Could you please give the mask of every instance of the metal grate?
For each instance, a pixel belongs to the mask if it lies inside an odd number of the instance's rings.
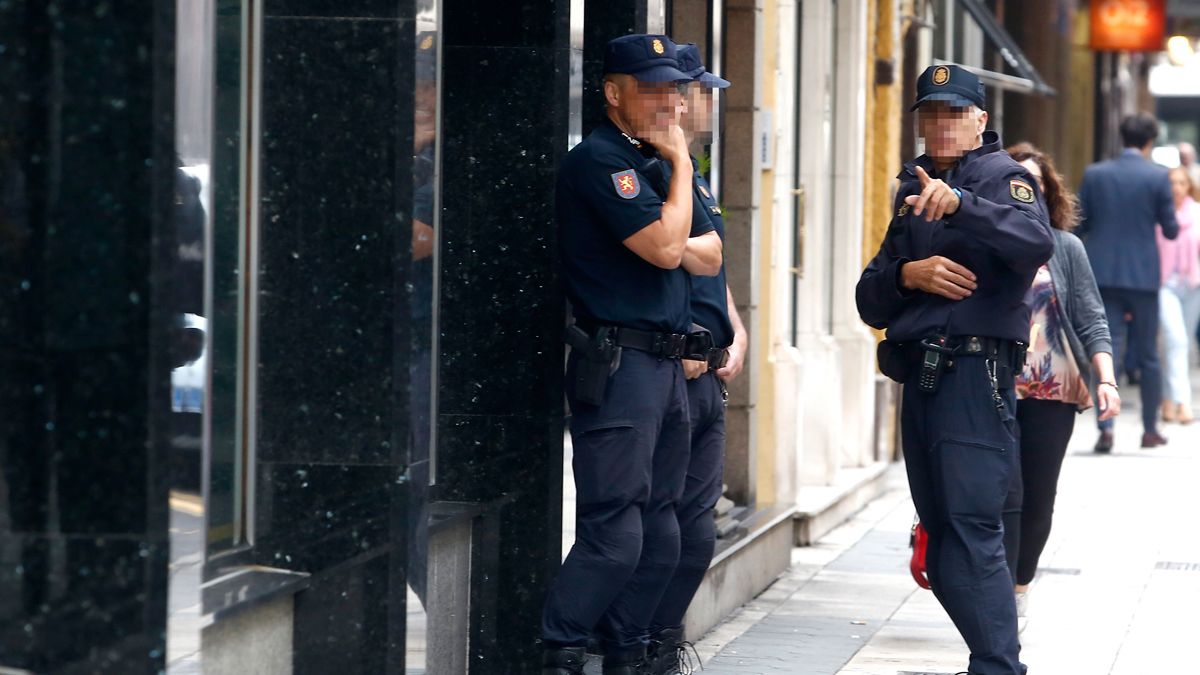
[[[1194,562],[1173,562],[1161,561],[1155,564],[1155,570],[1195,572],[1200,572],[1200,563]]]

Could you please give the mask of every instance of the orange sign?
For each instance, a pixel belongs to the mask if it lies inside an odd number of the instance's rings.
[[[1111,51],[1160,51],[1164,49],[1166,14],[1165,8],[1166,0],[1092,0],[1090,13],[1091,31],[1090,47],[1094,50]]]

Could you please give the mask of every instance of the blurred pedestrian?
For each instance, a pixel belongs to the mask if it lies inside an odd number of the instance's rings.
[[[1194,185],[1186,168],[1179,166],[1169,172],[1179,231],[1178,237],[1169,241],[1159,232],[1158,245],[1161,262],[1160,325],[1164,340],[1164,399],[1162,405],[1163,421],[1190,424],[1194,420],[1190,376],[1190,358],[1191,340],[1200,317],[1200,214],[1200,206],[1191,196]]]
[[[1181,142],[1178,146],[1180,160],[1180,164],[1187,172],[1193,187],[1191,196],[1195,199],[1200,199],[1200,163],[1197,159],[1197,152],[1195,147],[1191,143],[1185,142]]]
[[[1103,299],[1113,340],[1114,362],[1122,365],[1126,346],[1136,350],[1141,373],[1141,392],[1143,432],[1141,447],[1151,448],[1166,444],[1167,439],[1160,434],[1157,425],[1162,390],[1157,348],[1159,317],[1160,262],[1156,238],[1156,226],[1160,226],[1165,237],[1173,240],[1179,232],[1167,169],[1148,160],[1159,131],[1158,121],[1150,114],[1140,113],[1125,118],[1119,126],[1125,149],[1119,157],[1092,165],[1085,172],[1080,192],[1081,221],[1076,231],[1083,239]],[[1112,419],[1098,421],[1100,436],[1094,449],[1098,453],[1110,453],[1114,443]],[[1122,317],[1132,314],[1132,320],[1127,329]]]
[[[1020,428],[1020,472],[1009,498],[1004,521],[1006,554],[1014,581],[1018,616],[1024,616],[1028,591],[1050,533],[1058,481],[1077,414],[1093,406],[1089,385],[1094,373],[1099,382],[1096,393],[1102,421],[1119,415],[1121,402],[1115,379],[1110,331],[1102,299],[1082,242],[1070,232],[1078,222],[1078,201],[1066,188],[1051,159],[1032,145],[1023,142],[1007,150],[1032,175],[1042,190],[1055,240],[1055,253],[1039,270],[1026,299],[1031,311],[1031,334],[1025,370],[1016,378],[1017,418]]]

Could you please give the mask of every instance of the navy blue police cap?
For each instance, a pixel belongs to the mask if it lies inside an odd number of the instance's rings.
[[[693,43],[678,45],[677,55],[680,69],[694,81],[699,82],[702,86],[712,89],[723,89],[731,86],[730,82],[707,71],[703,64],[699,48]]]
[[[665,35],[632,34],[613,39],[606,44],[604,59],[604,74],[628,74],[643,82],[691,82],[692,78],[680,70],[677,58],[677,46]]]
[[[944,101],[955,107],[966,107],[975,106],[983,110],[985,103],[984,85],[975,73],[956,65],[936,65],[926,69],[917,80],[916,101],[909,110],[915,110],[925,103],[931,101]]]

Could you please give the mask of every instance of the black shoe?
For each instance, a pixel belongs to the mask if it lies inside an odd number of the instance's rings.
[[[610,651],[605,654],[602,671],[604,675],[648,675],[649,672],[645,649],[634,649],[623,651]]]
[[[547,648],[543,654],[543,660],[542,675],[583,675],[586,661],[585,647],[570,647],[568,648]]]
[[[1093,451],[1098,454],[1110,454],[1114,444],[1114,436],[1112,430],[1102,430],[1099,438]]]
[[[1156,431],[1150,431],[1143,434],[1141,445],[1142,448],[1147,449],[1162,446],[1167,444],[1167,439]]]

